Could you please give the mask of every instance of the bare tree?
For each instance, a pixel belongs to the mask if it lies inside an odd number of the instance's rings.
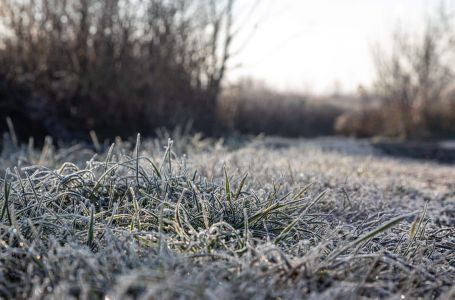
[[[441,104],[447,91],[452,88],[455,77],[453,60],[455,52],[455,48],[451,42],[453,35],[453,31],[445,26],[447,19],[442,15],[443,9],[438,15],[427,18],[422,34],[398,31],[394,33],[390,52],[381,47],[375,54],[377,77],[375,84],[375,92],[382,98],[385,117],[388,124],[387,133],[400,135],[407,138],[417,135],[426,135],[425,131],[431,130],[432,115]]]

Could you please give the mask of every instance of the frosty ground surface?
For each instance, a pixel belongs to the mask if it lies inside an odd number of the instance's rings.
[[[172,147],[164,133],[161,138],[127,142],[118,141],[109,151],[97,144],[98,154],[84,146],[63,147],[57,150],[49,144],[40,151],[5,143],[1,157],[2,181],[0,240],[0,297],[33,298],[174,299],[237,299],[310,298],[314,299],[391,298],[400,299],[417,297],[451,299],[455,294],[455,169],[449,165],[385,157],[366,142],[334,138],[303,140],[291,140],[280,138],[229,138],[224,141],[203,140],[197,137],[174,135]]]

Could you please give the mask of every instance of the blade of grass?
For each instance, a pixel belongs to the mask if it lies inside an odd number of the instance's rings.
[[[172,139],[168,138],[168,142],[165,153],[164,152],[163,160],[161,163],[159,170],[162,171],[166,171],[164,168],[167,162],[168,168],[168,176],[171,177],[172,177],[172,163],[171,154],[173,143]]]
[[[408,217],[415,215],[415,211],[414,213],[407,214],[394,218],[391,220],[385,223],[373,230],[363,235],[339,249],[331,253],[327,258],[329,261],[334,259],[350,248],[351,248],[358,245],[363,242],[370,239],[387,230],[391,228],[402,221]]]
[[[20,185],[22,194],[21,197],[23,201],[24,205],[25,207],[26,205],[26,194],[25,189],[23,184],[22,179],[20,176],[19,170],[16,166],[14,169],[18,180]]]
[[[244,177],[242,179],[236,192],[234,197],[234,201],[237,201],[239,197],[243,187],[245,183],[248,176],[248,173],[246,173]]]
[[[225,187],[226,199],[229,204],[231,209],[232,209],[232,203],[231,194],[230,183],[226,168],[224,165],[225,184]]]
[[[39,198],[36,191],[35,187],[28,173],[29,172],[25,172],[27,178],[34,195],[35,200],[37,203],[37,210],[39,211],[41,207],[42,197],[40,200]]]
[[[310,183],[304,187],[300,192],[293,197],[293,200],[296,200],[302,197],[309,189],[314,183]]]
[[[245,246],[249,244],[249,238],[248,234],[249,232],[249,228],[248,217],[247,210],[245,207],[243,212],[244,214],[244,230]]]
[[[250,217],[248,221],[250,225],[254,225],[256,223],[261,219],[262,219],[269,214],[274,211],[287,205],[280,203],[276,203],[269,206],[265,209],[257,213],[251,217]]]
[[[9,202],[11,187],[11,183],[7,181],[7,180],[8,170],[5,175],[4,184],[4,204],[1,212],[0,219],[1,220],[3,220],[3,218],[6,212],[9,222],[10,227],[12,224],[12,222],[9,210]]]
[[[421,227],[423,221],[426,215],[428,206],[428,202],[426,202],[421,216],[417,218],[416,219],[413,223],[410,230],[409,236],[409,240],[413,240]]]
[[[95,131],[93,130],[92,129],[89,133],[91,139],[96,152],[99,153],[101,152],[101,146],[99,140]]]
[[[90,218],[88,231],[87,244],[88,247],[92,248],[93,244],[94,236],[94,210],[95,210],[93,205],[91,205],[90,210]]]
[[[137,135],[135,151],[136,161],[136,183],[139,188],[139,159],[140,149],[141,137],[139,133]]]
[[[14,146],[17,147],[18,147],[18,141],[16,133],[12,119],[8,116],[7,115],[6,120],[9,133],[10,136]]]
[[[93,199],[92,198],[101,185],[101,183],[105,177],[106,176],[112,171],[120,165],[116,164],[103,173],[97,181],[94,186],[89,196],[89,199]]]
[[[324,191],[314,200],[300,213],[298,217],[294,219],[291,223],[282,230],[275,240],[275,244],[279,243],[296,225],[301,219],[309,210],[309,209],[322,199],[325,194],[326,194],[327,190],[325,191]]]

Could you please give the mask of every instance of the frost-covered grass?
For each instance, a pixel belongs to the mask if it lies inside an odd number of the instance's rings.
[[[6,143],[0,158],[2,172],[0,206],[0,298],[109,299],[288,299],[305,298],[318,299],[387,298],[404,299],[418,297],[452,299],[455,294],[455,170],[450,166],[382,158],[367,146],[354,141],[334,140],[285,140],[263,139],[214,141],[176,135],[170,143],[165,135],[159,139],[127,142],[118,141],[105,151],[97,144],[98,154],[82,146],[54,149],[49,142],[41,151]]]

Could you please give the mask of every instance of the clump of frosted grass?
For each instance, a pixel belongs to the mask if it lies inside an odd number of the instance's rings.
[[[96,147],[75,146],[56,149],[49,139],[40,151],[5,141],[1,157],[0,238],[0,296],[4,298],[147,299],[216,299],[325,298],[452,297],[455,277],[455,225],[450,216],[450,183],[436,178],[454,173],[448,168],[408,163],[404,169],[398,161],[369,156],[352,156],[334,151],[318,150],[318,145],[306,141],[289,143],[288,147],[272,148],[262,140],[216,142],[193,136],[162,132],[157,139],[141,140],[140,136],[132,143],[118,139],[111,147],[97,142]],[[406,185],[402,179],[412,169],[414,175],[425,174]],[[435,185],[431,195],[425,183],[429,180]]]

